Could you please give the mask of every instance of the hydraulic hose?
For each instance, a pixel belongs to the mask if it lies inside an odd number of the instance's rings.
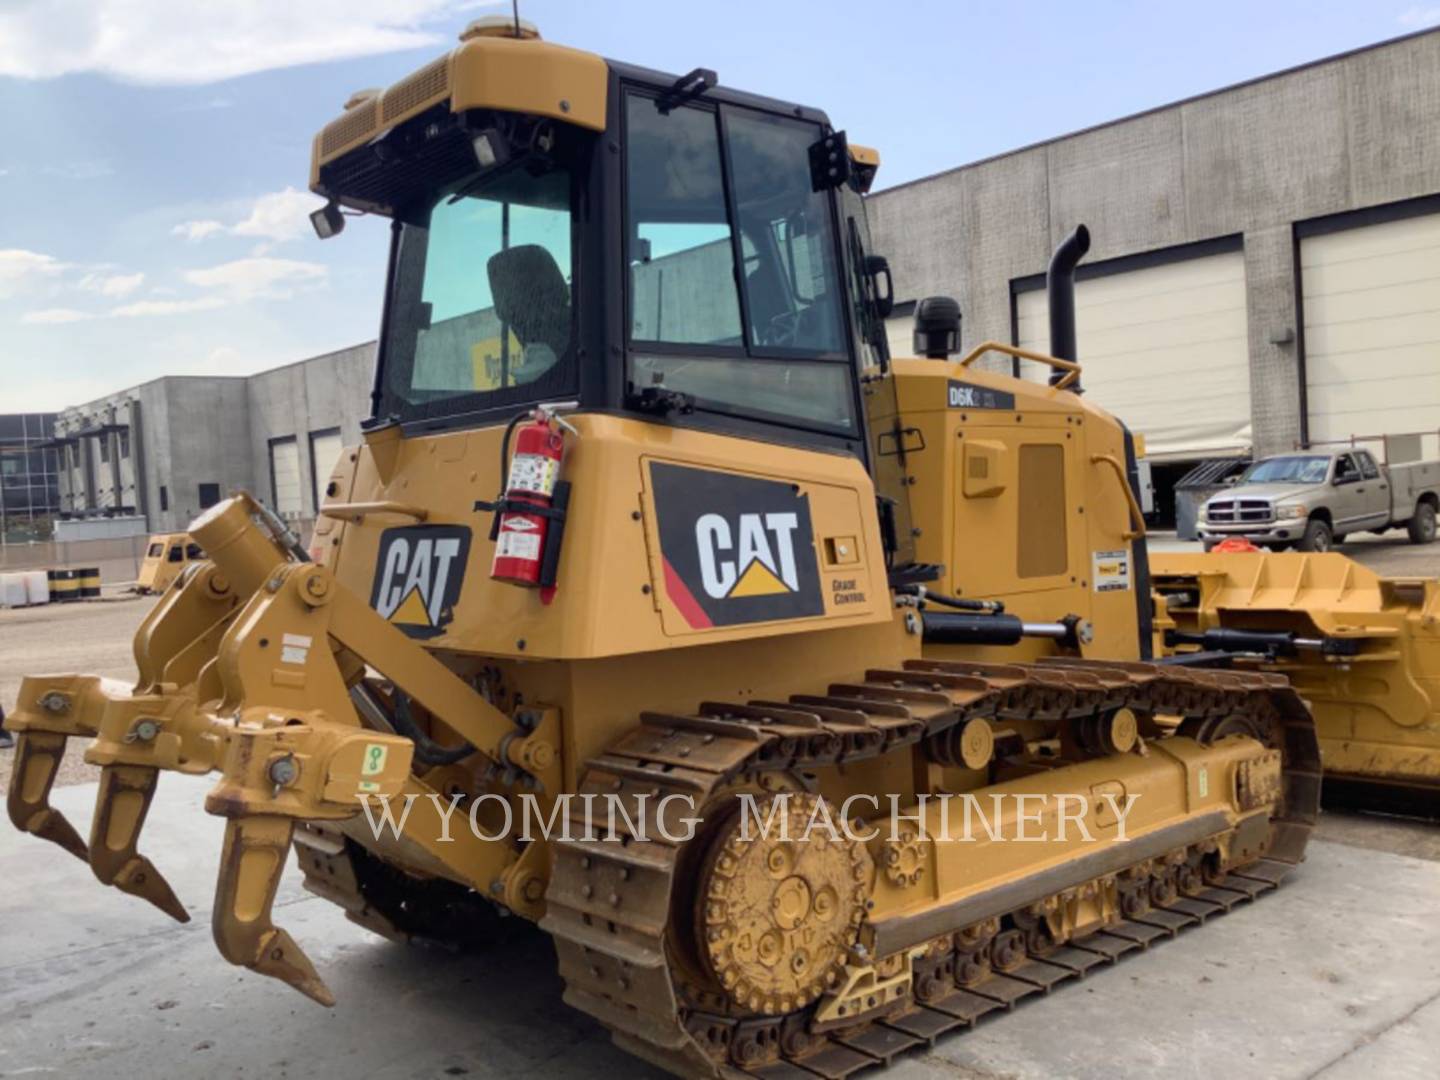
[[[476,748],[468,742],[453,748],[444,746],[431,739],[415,722],[411,714],[409,697],[397,689],[394,696],[395,705],[389,716],[397,733],[411,739],[415,745],[415,757],[425,764],[435,766],[455,764],[476,753]]]

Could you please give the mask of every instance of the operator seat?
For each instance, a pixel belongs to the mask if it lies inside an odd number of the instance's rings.
[[[496,314],[515,334],[523,348],[522,357],[510,364],[513,383],[527,383],[537,379],[556,364],[569,346],[572,322],[568,287],[559,266],[549,251],[541,245],[528,244],[513,247],[494,253],[487,262],[487,272]]]

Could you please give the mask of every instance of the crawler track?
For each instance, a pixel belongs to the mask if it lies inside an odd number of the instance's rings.
[[[543,927],[555,937],[568,1002],[607,1025],[620,1046],[678,1075],[837,1080],[973,1024],[976,1020],[1214,917],[1273,889],[1301,858],[1318,810],[1320,763],[1312,718],[1283,677],[1138,664],[1059,660],[1035,665],[916,661],[902,670],[869,672],[863,682],[832,686],[822,695],[796,695],[786,702],[706,703],[688,717],[645,713],[638,728],[588,765],[579,791],[658,801],[668,794],[686,795],[700,805],[738,778],[872,758],[945,733],[971,717],[1078,719],[1120,706],[1181,717],[1191,725],[1240,715],[1270,732],[1272,745],[1282,751],[1284,790],[1264,858],[1150,903],[1151,859],[1119,872],[1137,898],[1125,907],[1127,917],[1075,942],[1019,950],[997,971],[965,962],[966,953],[949,951],[950,934],[941,935],[934,958],[916,961],[915,992],[887,1013],[867,1014],[852,1026],[818,1035],[808,1030],[813,1005],[787,1015],[744,1017],[706,1010],[707,1002],[678,978],[667,938],[683,850],[651,835],[649,842],[558,841]],[[1022,912],[995,912],[1004,926]]]

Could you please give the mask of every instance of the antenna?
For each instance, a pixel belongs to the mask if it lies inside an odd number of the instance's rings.
[[[518,0],[512,0],[512,9],[515,27],[515,36],[517,40],[522,38],[521,24],[518,9]]]

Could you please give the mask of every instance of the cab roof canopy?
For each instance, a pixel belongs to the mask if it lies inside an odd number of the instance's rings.
[[[395,208],[369,184],[348,183],[357,173],[340,160],[360,148],[375,145],[377,155],[383,154],[382,140],[404,133],[410,136],[395,149],[401,156],[411,149],[409,141],[422,141],[453,124],[452,116],[479,109],[548,119],[598,133],[606,128],[609,71],[664,84],[676,81],[674,76],[604,60],[595,54],[543,41],[533,24],[493,14],[471,23],[460,35],[460,46],[385,89],[358,90],[346,101],[343,113],[324,127],[313,140],[310,189],[357,209],[390,214]],[[823,111],[717,87],[711,96],[828,123]],[[870,178],[879,159],[873,152],[854,146],[852,156]],[[453,152],[466,153],[463,140],[443,140]]]

